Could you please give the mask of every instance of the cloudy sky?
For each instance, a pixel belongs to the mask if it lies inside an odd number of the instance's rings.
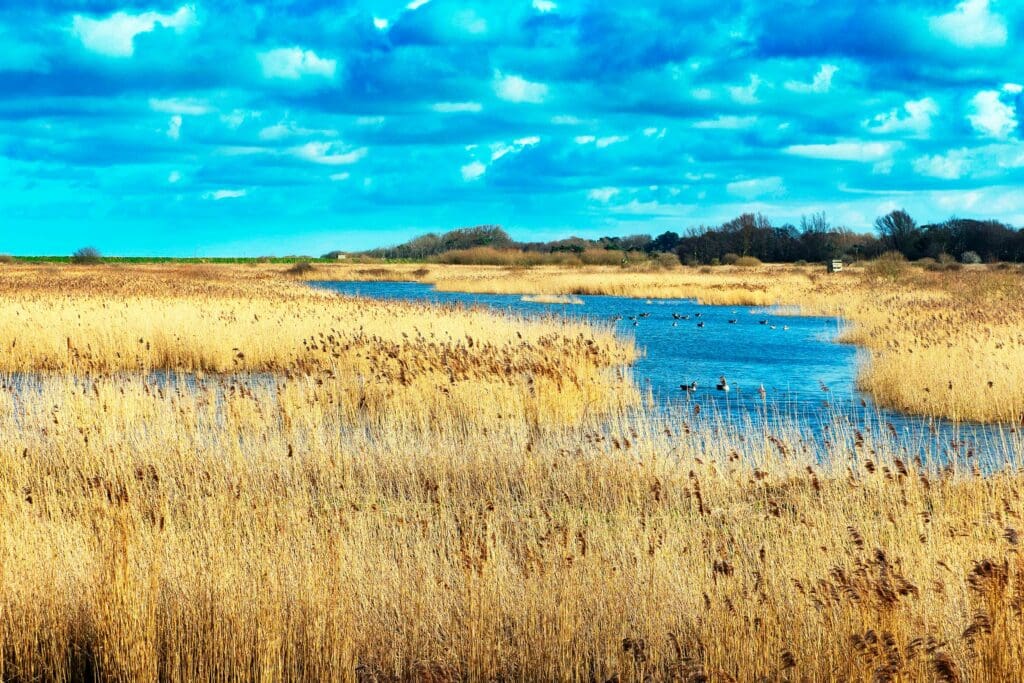
[[[923,222],[955,215],[993,217],[1024,226],[1024,3],[1014,0],[833,1],[829,0],[674,0],[620,3],[549,0],[460,1],[456,0],[53,0],[1,3],[0,28],[0,253],[64,253],[89,243],[110,254],[312,254],[398,242],[418,232],[497,222],[522,239],[680,230],[756,209],[780,223],[823,209],[834,222],[865,231],[878,214],[903,206]]]

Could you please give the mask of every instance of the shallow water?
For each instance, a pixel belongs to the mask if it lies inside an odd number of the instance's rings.
[[[972,424],[959,424],[877,408],[868,395],[856,390],[855,381],[861,354],[856,347],[836,343],[844,322],[835,318],[785,315],[765,308],[703,305],[687,299],[662,299],[648,300],[607,296],[578,296],[583,304],[541,303],[518,296],[435,291],[431,285],[406,282],[356,282],[340,281],[310,283],[317,287],[347,295],[485,307],[518,315],[559,315],[582,318],[613,326],[617,334],[633,337],[642,355],[631,368],[634,376],[643,388],[649,388],[657,408],[671,415],[691,414],[696,406],[738,429],[770,423],[799,424],[818,438],[830,438],[839,422],[851,439],[857,430],[897,439],[911,456],[923,452],[940,453],[1017,454],[1021,437],[1016,429]],[[731,391],[721,392],[715,386],[722,375],[727,379]],[[679,385],[697,381],[697,391],[682,391]]]

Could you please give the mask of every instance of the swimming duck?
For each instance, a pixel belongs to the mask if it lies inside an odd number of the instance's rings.
[[[730,387],[725,377],[721,376],[717,385],[716,386],[716,390],[726,392],[730,391]]]
[[[698,386],[697,381],[693,381],[689,384],[682,384],[678,387],[684,392],[692,392],[697,390]]]
[[[697,327],[699,328],[703,328],[705,327],[705,323],[702,321],[701,321],[697,323]]]

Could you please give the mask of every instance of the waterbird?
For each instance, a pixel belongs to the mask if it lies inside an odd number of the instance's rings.
[[[729,319],[728,322],[730,324],[735,324],[737,323],[737,319],[733,318],[735,319]]]
[[[767,325],[769,321],[766,319],[762,319],[758,321],[760,325]]]
[[[715,388],[719,391],[727,392],[730,391],[730,387],[724,375],[719,378],[719,381]]]
[[[701,321],[697,323],[697,327],[699,328],[703,328],[705,327],[705,323],[702,321]]]
[[[698,386],[697,381],[693,381],[689,384],[681,384],[679,388],[685,392],[692,392],[697,390]]]
[[[672,327],[676,327],[678,326],[678,322],[674,321],[673,320]]]
[[[694,314],[695,317],[698,318],[702,317],[702,313],[698,313],[700,312]]]

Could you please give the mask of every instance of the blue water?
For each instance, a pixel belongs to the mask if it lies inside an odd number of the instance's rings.
[[[633,376],[642,388],[649,389],[656,405],[675,415],[698,406],[738,425],[781,421],[801,423],[820,435],[839,419],[857,429],[890,434],[910,451],[926,449],[963,451],[1007,450],[1007,443],[1018,444],[1021,438],[1015,429],[969,424],[959,424],[880,409],[854,386],[860,355],[858,348],[836,342],[843,321],[835,318],[785,315],[765,308],[701,305],[690,299],[640,299],[606,296],[580,296],[581,304],[544,304],[526,300],[521,296],[436,291],[428,284],[404,282],[334,282],[311,283],[315,286],[345,295],[484,307],[520,316],[557,315],[585,319],[612,327],[618,335],[633,339],[642,355],[632,367]],[[715,386],[724,375],[731,391],[718,391]],[[680,384],[698,383],[697,391],[681,391]]]

